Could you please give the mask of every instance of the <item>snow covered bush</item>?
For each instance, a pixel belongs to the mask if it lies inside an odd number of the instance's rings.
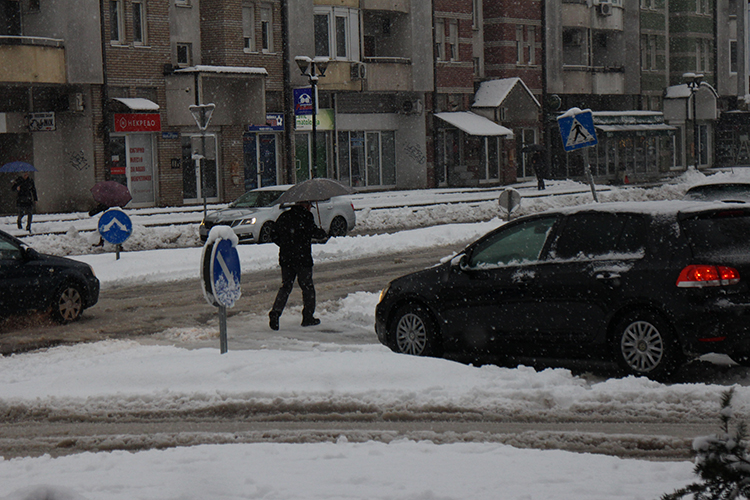
[[[739,421],[732,430],[733,414],[731,404],[734,393],[734,387],[722,393],[720,414],[721,432],[714,435],[696,438],[693,442],[693,448],[696,454],[694,471],[703,481],[691,484],[672,493],[663,495],[661,500],[674,500],[692,496],[693,500],[721,500],[750,499],[750,457],[745,440],[747,433],[746,423]]]

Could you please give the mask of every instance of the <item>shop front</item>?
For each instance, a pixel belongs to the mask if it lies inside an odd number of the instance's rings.
[[[157,189],[158,165],[156,142],[156,134],[161,133],[161,122],[158,105],[146,99],[134,99],[121,98],[113,100],[128,109],[124,112],[114,112],[113,117],[114,127],[110,139],[111,164],[110,171],[110,179],[121,183],[127,186],[132,197],[130,207],[146,207],[155,205],[158,197]]]
[[[283,113],[267,113],[265,125],[251,125],[243,135],[244,177],[244,187],[245,191],[265,186],[278,185],[279,161],[279,154],[284,128]]]

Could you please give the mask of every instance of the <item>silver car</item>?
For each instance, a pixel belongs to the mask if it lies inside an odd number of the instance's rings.
[[[293,185],[280,185],[264,187],[249,191],[244,194],[225,208],[208,214],[199,227],[200,238],[205,241],[211,228],[216,225],[223,225],[230,226],[241,241],[249,242],[266,243],[270,242],[271,227],[278,217],[286,208],[279,205],[276,200]],[[311,211],[314,216],[316,224],[327,232],[331,236],[343,236],[355,226],[356,221],[353,204],[348,197],[339,196],[326,201],[314,203]]]
[[[739,203],[746,203],[750,202],[750,177],[745,181],[731,181],[717,182],[719,181],[701,183],[693,186],[688,189],[684,197],[685,200],[706,201],[719,201]]]

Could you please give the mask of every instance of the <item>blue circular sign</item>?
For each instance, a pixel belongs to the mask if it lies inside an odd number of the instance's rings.
[[[208,302],[215,306],[233,307],[235,303],[241,296],[241,272],[239,255],[236,248],[231,240],[218,238],[214,244],[208,244],[204,249],[204,264],[202,270],[207,271],[207,276],[204,276],[204,293]]]
[[[109,243],[117,245],[121,244],[129,238],[132,233],[132,223],[128,215],[118,209],[110,209],[100,216],[98,226],[98,230],[103,239]]]

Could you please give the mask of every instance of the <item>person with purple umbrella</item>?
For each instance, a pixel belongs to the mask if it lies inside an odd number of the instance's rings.
[[[30,177],[29,172],[23,172],[12,184],[12,188],[17,194],[17,201],[16,201],[18,212],[17,225],[18,229],[22,229],[22,219],[25,214],[27,218],[26,230],[31,233],[32,216],[34,209],[34,205],[38,200],[37,192],[33,178]]]

